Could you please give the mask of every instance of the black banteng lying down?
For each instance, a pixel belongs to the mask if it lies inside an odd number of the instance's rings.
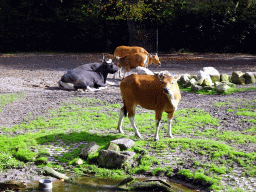
[[[102,63],[92,63],[83,65],[76,68],[67,72],[67,73],[63,75],[61,79],[58,83],[61,88],[72,90],[82,89],[85,90],[94,91],[98,89],[106,88],[106,82],[107,76],[109,73],[113,74],[118,71],[118,67],[113,63],[111,59],[110,60],[106,60],[103,54],[103,59]]]

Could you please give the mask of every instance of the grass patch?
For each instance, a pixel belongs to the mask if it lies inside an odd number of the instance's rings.
[[[81,145],[75,149],[66,153],[61,157],[56,157],[59,161],[65,163],[78,174],[89,173],[101,178],[106,177],[118,179],[127,177],[127,174],[139,174],[150,173],[153,175],[160,175],[164,174],[168,176],[173,174],[173,166],[180,166],[178,175],[209,183],[213,192],[222,189],[220,180],[223,174],[226,174],[232,171],[232,167],[240,167],[243,171],[244,176],[256,177],[256,153],[250,153],[242,151],[228,144],[231,142],[241,144],[247,143],[256,144],[254,133],[256,129],[254,126],[244,132],[222,131],[218,131],[219,120],[213,117],[208,113],[202,110],[196,109],[182,109],[175,113],[172,125],[172,133],[176,138],[172,139],[167,137],[167,115],[163,114],[163,124],[159,130],[160,141],[153,141],[153,136],[155,132],[155,116],[153,111],[146,111],[146,113],[138,112],[135,117],[136,124],[140,132],[149,139],[135,141],[136,146],[129,150],[136,152],[136,159],[139,159],[136,166],[123,169],[106,169],[98,167],[95,162],[98,152],[86,159],[82,165],[74,165],[84,145]],[[41,165],[47,163],[47,165],[55,168],[61,172],[65,172],[65,169],[60,165],[47,162],[49,155],[48,147],[54,144],[62,143],[56,150],[64,148],[68,148],[70,144],[81,142],[90,142],[95,141],[104,150],[110,141],[125,135],[118,134],[116,129],[119,116],[119,112],[120,104],[114,104],[110,105],[97,99],[73,98],[71,103],[64,103],[57,109],[50,110],[48,114],[43,117],[16,125],[9,129],[5,128],[5,134],[0,136],[0,170],[7,168],[23,166],[24,162],[35,161]],[[134,136],[134,131],[128,118],[124,118],[123,127],[126,137],[133,139],[138,139]],[[243,112],[244,117],[253,118],[252,114],[244,112],[255,112],[254,101],[245,108],[235,109],[234,113]],[[192,162],[193,169],[183,169],[187,162]],[[229,101],[214,104],[219,107],[229,105]],[[10,136],[10,133],[14,132],[22,130],[23,134]],[[195,153],[198,159],[190,156],[191,153]],[[185,154],[180,157],[174,158],[178,154]],[[170,156],[174,159],[165,159]],[[169,166],[163,166],[166,162]],[[171,153],[175,153],[173,157]]]
[[[1,108],[5,107],[4,106],[16,101],[24,97],[24,94],[22,93],[18,93],[20,94],[0,94],[0,113],[2,110]]]
[[[245,88],[232,88],[232,87],[228,89],[225,93],[219,93],[214,89],[209,91],[207,90],[203,90],[201,89],[200,91],[196,92],[191,90],[191,88],[184,88],[180,86],[180,90],[184,91],[189,92],[200,94],[208,95],[219,94],[223,94],[225,95],[234,93],[239,92],[248,91],[252,91],[256,90],[256,86],[249,87]]]

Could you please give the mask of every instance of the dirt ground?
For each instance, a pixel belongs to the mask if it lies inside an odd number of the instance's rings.
[[[109,86],[108,89],[93,93],[89,92],[71,91],[66,91],[59,88],[57,83],[65,72],[80,65],[92,62],[100,62],[102,58],[102,54],[32,54],[14,54],[8,55],[4,54],[0,56],[0,90],[1,94],[10,93],[16,93],[25,92],[26,96],[18,101],[5,106],[0,113],[0,134],[2,134],[1,128],[5,127],[9,128],[24,121],[24,118],[29,116],[28,120],[33,119],[45,113],[50,109],[58,107],[59,104],[74,96],[78,96],[90,98],[92,97],[106,101],[109,103],[122,103],[119,87],[115,86]],[[249,55],[215,54],[164,54],[159,56],[163,66],[158,68],[155,66],[149,66],[149,70],[156,71],[168,70],[171,74],[195,74],[204,67],[215,67],[221,73],[225,73],[231,75],[232,71],[252,72],[256,72],[256,56]],[[213,103],[225,101],[228,98],[242,98],[248,100],[256,100],[256,91],[250,92],[241,92],[229,95],[200,95],[192,93],[182,92],[182,99],[178,107],[179,109],[190,108],[195,108],[202,109],[210,113],[214,117],[220,119],[220,124],[229,129],[243,130],[252,125],[250,123],[236,124],[242,118],[238,116],[229,116],[226,112],[225,106],[221,107],[213,107]],[[19,179],[20,175],[25,175],[27,180],[35,179],[35,173],[40,178],[40,170],[35,167],[29,167],[21,170],[10,170],[4,173],[0,173],[0,181],[15,179]],[[248,145],[245,144],[240,146],[244,151],[251,152],[255,152],[256,150]],[[109,82],[112,78],[112,75],[109,75]],[[106,55],[107,58],[111,58],[111,55]],[[119,78],[117,81],[120,82]]]

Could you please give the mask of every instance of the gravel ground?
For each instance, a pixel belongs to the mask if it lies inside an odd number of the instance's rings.
[[[4,55],[0,56],[0,90],[1,94],[10,93],[26,93],[25,97],[2,108],[0,115],[0,134],[2,134],[1,128],[5,127],[9,128],[24,121],[24,119],[31,120],[46,113],[50,109],[55,108],[70,98],[75,96],[91,98],[92,97],[112,103],[122,103],[119,87],[112,86],[107,89],[95,93],[75,91],[67,91],[59,89],[57,85],[58,81],[65,72],[80,65],[91,62],[100,61],[103,55],[99,54],[14,54],[12,55]],[[165,54],[160,57],[162,64],[161,69],[151,65],[149,68],[153,71],[167,70],[174,74],[197,74],[197,71],[205,67],[210,66],[214,67],[221,73],[225,73],[230,75],[233,71],[238,70],[243,72],[252,71],[256,71],[256,57],[249,55],[197,54]],[[243,117],[233,114],[227,113],[227,109],[236,109],[237,106],[242,105],[244,101],[252,101],[256,99],[256,90],[249,92],[241,92],[229,95],[200,95],[192,93],[182,92],[182,99],[179,105],[178,109],[191,108],[197,108],[209,112],[211,116],[220,119],[220,124],[219,129],[242,131],[252,126],[252,123],[246,121],[242,123],[237,123],[243,121]],[[40,178],[41,170],[32,165],[23,169],[11,170],[0,174],[0,181],[15,179],[35,180]],[[222,181],[224,185],[231,186],[235,183],[235,186],[241,187],[246,191],[256,191],[256,178],[249,178],[241,177],[241,167],[234,168],[235,175],[231,176],[227,176]],[[256,152],[256,148],[248,143],[244,143],[239,145],[240,150],[248,152]],[[218,107],[213,103],[226,102],[230,101],[232,105]],[[230,144],[237,148],[237,144],[232,140]],[[177,151],[177,155],[181,155],[182,151]],[[112,55],[106,55],[108,59]],[[110,82],[112,75],[109,75]]]

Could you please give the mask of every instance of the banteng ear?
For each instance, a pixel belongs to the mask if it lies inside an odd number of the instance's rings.
[[[158,77],[161,82],[164,77],[166,75],[162,72],[159,72],[161,73],[158,73]]]
[[[179,79],[179,75],[178,75],[174,77],[173,82],[174,83],[176,83]]]

